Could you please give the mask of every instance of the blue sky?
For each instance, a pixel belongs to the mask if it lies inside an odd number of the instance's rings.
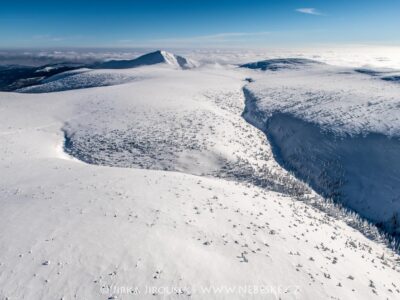
[[[298,0],[282,1],[256,0],[252,1],[232,0],[154,0],[74,1],[21,1],[2,1],[0,12],[0,47],[148,47],[258,47],[305,46],[333,44],[373,44],[396,45],[400,44],[400,35],[397,31],[400,27],[400,0],[314,0],[304,1]]]

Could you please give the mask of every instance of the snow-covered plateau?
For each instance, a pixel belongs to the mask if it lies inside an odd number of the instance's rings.
[[[400,234],[400,83],[395,80],[387,80],[395,71],[374,72],[361,69],[348,69],[341,67],[335,67],[308,60],[286,59],[288,60],[271,60],[242,66],[263,71],[259,74],[255,75],[257,79],[245,87],[246,103],[246,118],[266,133],[274,149],[276,159],[284,166],[310,185],[323,196],[336,200],[394,234]]]
[[[164,51],[156,51],[138,64],[130,60],[110,63],[103,68],[98,65],[55,74],[34,85],[12,92],[0,92],[0,298],[5,299],[398,299],[400,295],[400,257],[381,230],[394,237],[399,232],[400,194],[400,82],[386,79],[394,70],[371,70],[336,67],[306,59],[274,59],[243,66],[228,64],[199,64]]]

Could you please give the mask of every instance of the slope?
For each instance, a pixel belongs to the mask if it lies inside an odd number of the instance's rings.
[[[333,199],[352,209],[392,233],[400,234],[400,200],[398,196],[400,192],[400,98],[400,87],[397,83],[381,80],[382,77],[361,73],[357,70],[316,64],[305,67],[284,69],[274,72],[253,72],[254,80],[245,89],[247,101],[245,117],[266,133],[274,147],[276,159],[289,170],[308,183],[323,196]]]
[[[380,244],[367,238],[344,223],[298,200],[294,190],[270,191],[296,180],[276,164],[262,134],[241,119],[244,101],[241,90],[247,71],[221,70],[194,70],[187,72],[154,66],[148,69],[136,69],[131,73],[146,79],[122,85],[36,95],[0,93],[0,146],[1,191],[0,229],[0,293],[3,298],[34,299],[74,298],[97,299],[128,298],[135,294],[142,299],[165,297],[176,299],[221,299],[276,298],[287,299],[310,298],[395,298],[400,294],[398,256]],[[139,166],[135,160],[122,168],[117,159],[109,161],[99,156],[102,166],[84,163],[63,152],[65,130],[70,138],[84,136],[93,139],[92,132],[103,134],[105,139],[131,133],[128,125],[142,114],[150,121],[134,132],[142,134],[138,143],[155,141],[144,156],[150,165]],[[259,186],[256,180],[238,180],[250,174],[235,175],[231,180],[219,179],[224,169],[212,159],[203,172],[213,177],[194,175],[206,152],[238,163],[248,153],[248,163],[270,172],[269,181]],[[173,161],[175,168],[168,172],[159,170],[157,156],[153,158],[149,154],[157,153],[156,142],[162,147],[168,142],[170,133],[175,131],[173,150],[189,155],[189,159]],[[207,127],[191,126],[183,116],[199,118]],[[143,131],[160,122],[160,113],[165,113],[161,126],[148,135]],[[194,149],[188,136],[205,143]],[[118,147],[126,138],[120,138],[113,152],[123,152]],[[309,190],[302,199],[318,197]],[[93,155],[87,148],[81,147],[86,155]],[[96,143],[93,149],[105,153]]]

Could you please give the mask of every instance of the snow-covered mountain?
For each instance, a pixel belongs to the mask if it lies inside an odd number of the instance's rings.
[[[158,50],[157,51],[146,54],[134,59],[130,60],[113,60],[95,64],[91,67],[101,69],[121,69],[132,68],[141,66],[145,66],[157,64],[167,64],[179,68],[186,69],[194,67],[194,63],[181,56],[176,55],[166,51]]]
[[[132,68],[149,66],[158,64],[174,68],[183,69],[189,69],[196,66],[195,62],[180,56],[164,51],[159,50],[154,52],[146,54],[131,60],[113,60],[91,64],[62,63],[45,65],[37,67],[15,66],[5,66],[0,69],[0,90],[7,91],[14,91],[26,93],[40,93],[62,91],[74,89],[121,84],[138,79],[130,76],[124,70]]]
[[[400,258],[374,226],[320,196],[277,162],[273,147],[283,144],[266,138],[263,132],[242,119],[243,110],[247,120],[264,131],[275,112],[300,112],[296,116],[308,124],[322,120],[333,129],[361,132],[364,126],[355,126],[364,118],[352,112],[362,112],[368,128],[379,128],[381,120],[373,122],[379,113],[389,119],[388,107],[397,115],[396,99],[378,99],[378,104],[364,108],[369,100],[362,98],[363,74],[354,72],[347,74],[327,66],[286,68],[271,72],[226,66],[197,68],[187,71],[161,63],[121,70],[75,70],[58,75],[44,84],[61,84],[65,91],[36,94],[0,92],[0,296],[5,299],[129,299],[136,296],[141,299],[280,299],[397,299],[400,294]],[[272,133],[291,141],[299,128],[289,122],[273,122]],[[389,91],[381,94],[396,96],[396,88],[380,78],[368,77],[375,97],[383,86]],[[82,88],[94,78],[106,74],[122,80],[105,87],[101,80],[89,89]],[[329,90],[327,82],[339,79],[358,81],[351,91],[333,86]],[[300,88],[308,89],[319,80],[319,94],[309,90],[299,93]],[[386,121],[396,133],[396,116]],[[332,126],[341,119],[343,127]],[[351,95],[361,97],[358,103]]]

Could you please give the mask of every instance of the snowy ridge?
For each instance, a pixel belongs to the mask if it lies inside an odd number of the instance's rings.
[[[164,57],[166,63],[171,65],[185,69],[192,68],[195,66],[194,63],[187,59],[165,51],[160,51],[162,56]]]
[[[153,52],[145,54],[139,57],[132,60],[113,60],[95,64],[91,67],[98,69],[119,69],[132,68],[149,65],[160,64],[167,64],[174,67],[182,69],[187,69],[192,68],[196,65],[194,63],[181,56],[176,55],[165,51],[158,50]]]
[[[60,63],[56,64],[53,64],[36,67],[22,66],[14,65],[2,68],[0,66],[0,91],[15,91],[22,88],[37,85],[43,83],[47,79],[62,73],[67,73],[72,70],[78,69],[83,67],[83,65],[76,64],[72,63]]]
[[[16,92],[27,93],[45,93],[78,89],[124,84],[139,79],[135,74],[134,76],[130,70],[139,67],[149,66],[153,65],[166,66],[178,69],[189,69],[195,67],[195,63],[180,56],[161,50],[146,54],[132,60],[113,60],[88,66],[85,68],[81,68],[56,74],[49,77],[40,79],[36,84],[17,89]]]
[[[101,70],[79,69],[58,74],[43,80],[41,84],[25,87],[17,90],[17,92],[24,93],[46,93],[63,91],[87,88],[92,88],[96,87],[118,85],[141,79],[134,75],[133,75],[128,72],[116,70]]]

